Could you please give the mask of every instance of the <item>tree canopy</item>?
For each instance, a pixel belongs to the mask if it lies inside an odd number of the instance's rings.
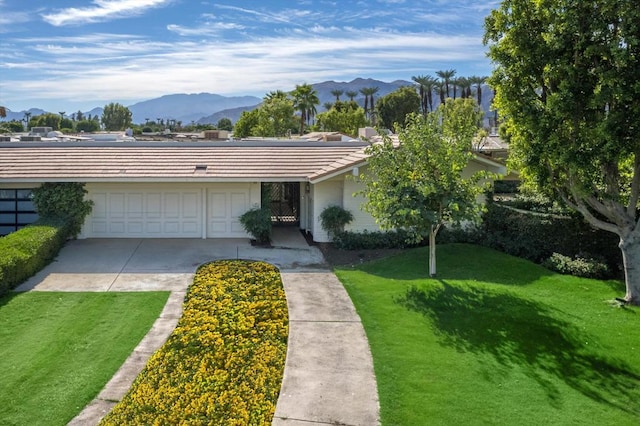
[[[132,125],[132,113],[128,108],[118,103],[110,103],[104,107],[101,121],[106,131],[115,131],[124,130]]]
[[[421,107],[421,100],[414,87],[406,86],[398,89],[378,99],[376,106],[378,121],[379,125],[390,129],[394,129],[396,125],[403,127],[405,122],[405,118],[410,114],[419,112]]]
[[[367,169],[361,178],[366,188],[362,192],[367,199],[364,207],[377,221],[383,229],[402,228],[411,231],[418,242],[429,235],[431,252],[430,259],[430,274],[435,276],[435,238],[440,227],[445,223],[459,223],[463,221],[478,219],[481,207],[476,198],[484,191],[480,181],[489,175],[485,172],[476,172],[467,177],[462,173],[473,156],[472,141],[477,132],[481,113],[472,99],[449,99],[433,112],[423,116],[417,113],[407,116],[406,127],[399,132],[399,144],[395,145],[391,139],[385,138],[383,143],[372,145],[368,150],[369,157]]]
[[[504,120],[504,130],[510,138],[513,162],[529,185],[560,198],[583,215],[593,226],[615,233],[619,236],[624,261],[627,290],[624,301],[640,305],[640,218],[639,209],[640,187],[640,40],[640,10],[635,0],[598,0],[586,2],[575,0],[549,0],[533,2],[526,0],[505,0],[486,20],[485,43],[489,44],[491,58],[497,67],[488,83],[496,90],[495,104]]]

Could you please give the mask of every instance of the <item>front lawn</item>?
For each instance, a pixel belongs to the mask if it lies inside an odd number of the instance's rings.
[[[66,293],[31,292],[7,295],[0,300],[0,425],[64,425],[82,410],[101,390],[148,331],[160,313],[168,297],[168,292],[144,293]]]
[[[438,247],[438,278],[428,278],[428,248],[415,249],[394,257],[354,267],[337,268],[336,273],[348,291],[362,320],[371,346],[379,392],[383,425],[485,425],[504,424],[535,425],[637,425],[640,418],[640,309],[612,307],[610,300],[625,293],[620,282],[589,280],[554,274],[535,264],[478,246],[451,244]]]

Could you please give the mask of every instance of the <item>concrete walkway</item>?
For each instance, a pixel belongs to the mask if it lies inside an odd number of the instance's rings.
[[[274,248],[253,248],[247,240],[137,239],[97,239],[70,241],[53,263],[19,287],[18,291],[171,291],[170,297],[161,314],[148,333],[97,397],[69,425],[95,425],[124,395],[149,358],[166,340],[175,327],[182,312],[182,301],[198,265],[217,259],[249,259],[269,262],[280,268],[288,303],[290,324],[287,356],[282,387],[273,423],[280,426],[325,425],[379,425],[379,408],[376,383],[368,343],[360,320],[344,288],[327,266],[318,248],[309,247],[298,232],[277,230],[274,236]]]

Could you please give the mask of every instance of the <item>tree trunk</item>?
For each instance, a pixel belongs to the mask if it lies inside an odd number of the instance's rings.
[[[430,277],[436,277],[436,239],[437,227],[432,226],[430,231],[429,238],[429,273]]]
[[[636,231],[627,238],[621,240],[619,246],[622,252],[625,272],[626,294],[624,299],[628,304],[640,306],[640,238],[638,238]]]

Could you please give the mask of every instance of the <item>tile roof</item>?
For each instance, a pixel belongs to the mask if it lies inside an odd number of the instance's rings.
[[[363,162],[366,143],[341,142],[337,143],[285,142],[263,141],[259,142],[174,143],[161,142],[157,143],[59,143],[0,143],[0,182],[84,181],[229,181],[304,181],[312,179],[318,181]]]

